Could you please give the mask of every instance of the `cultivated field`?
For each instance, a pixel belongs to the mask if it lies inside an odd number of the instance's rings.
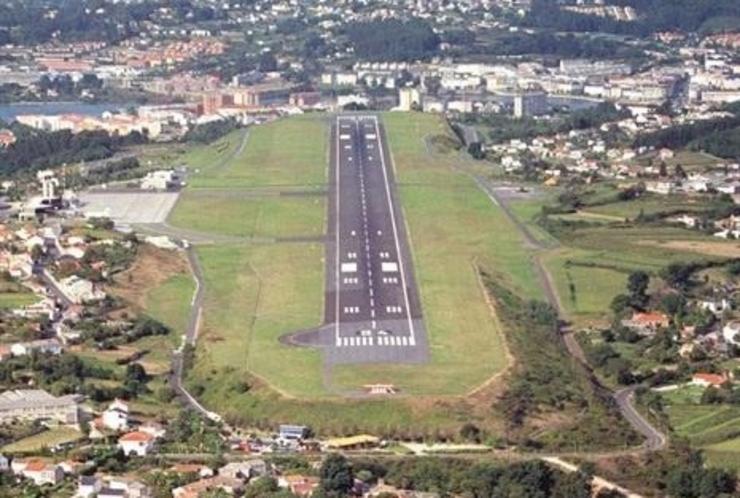
[[[51,448],[57,445],[76,441],[80,439],[84,436],[80,431],[69,427],[62,426],[50,429],[17,441],[2,448],[2,452],[13,453],[28,453],[37,452],[45,448]]]

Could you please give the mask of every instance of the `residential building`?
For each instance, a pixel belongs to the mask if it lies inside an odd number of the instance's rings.
[[[155,437],[148,433],[140,431],[133,431],[120,437],[118,441],[118,446],[126,455],[133,456],[146,456],[154,449]]]
[[[42,390],[9,390],[0,394],[0,422],[6,423],[16,420],[38,420],[51,419],[66,424],[75,424],[79,422],[81,395],[69,395],[56,397]]]
[[[64,477],[64,473],[61,467],[56,464],[47,462],[42,459],[35,459],[13,461],[12,466],[13,473],[23,477],[32,481],[39,486],[47,484],[55,485],[62,481]]]
[[[546,113],[548,109],[547,98],[547,94],[540,91],[532,91],[534,92],[529,92],[517,94],[514,98],[514,117],[519,118],[541,115]]]
[[[129,408],[127,404],[121,400],[115,399],[103,413],[101,417],[101,421],[104,428],[116,431],[126,431],[129,427]]]
[[[278,487],[286,488],[293,494],[300,497],[306,497],[311,495],[319,485],[320,482],[318,477],[301,475],[288,475],[278,477]]]
[[[725,373],[721,374],[707,373],[695,373],[692,377],[691,383],[698,386],[703,387],[718,387],[722,385],[731,380],[729,376]]]
[[[14,356],[23,356],[30,355],[34,353],[58,355],[63,352],[63,347],[59,340],[55,338],[43,339],[26,342],[15,343],[11,347],[11,354]]]
[[[399,89],[399,102],[398,109],[402,111],[422,110],[423,106],[422,95],[418,88],[408,87]]]

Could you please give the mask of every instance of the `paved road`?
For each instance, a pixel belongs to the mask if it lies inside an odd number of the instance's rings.
[[[323,347],[327,364],[360,363],[420,363],[428,360],[427,338],[403,218],[395,187],[391,157],[387,148],[383,128],[376,116],[340,116],[333,123],[331,137],[331,179],[328,222],[329,234],[326,246],[326,290],[324,326],[318,330],[292,336],[287,342]]]
[[[570,355],[574,357],[586,370],[597,390],[612,397],[622,416],[633,428],[645,438],[644,448],[649,451],[661,449],[667,444],[667,437],[636,410],[633,404],[634,392],[638,386],[631,386],[615,392],[602,384],[597,377],[588,363],[582,348],[573,334],[564,327],[562,330],[564,343]],[[536,250],[546,249],[538,239],[532,235],[528,228],[511,212],[506,200],[498,192],[496,186],[488,179],[481,177],[475,177],[477,184],[517,227],[524,237],[527,245]],[[550,304],[563,314],[563,309],[549,273],[542,263],[539,257],[535,254],[533,261],[547,299]]]

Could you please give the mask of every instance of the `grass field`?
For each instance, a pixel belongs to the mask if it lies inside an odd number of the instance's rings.
[[[666,404],[666,410],[671,424],[676,434],[687,439],[695,446],[704,450],[708,462],[712,465],[726,468],[731,470],[740,471],[740,407],[729,405],[713,405],[701,404],[701,396],[704,389],[697,386],[684,386],[678,389],[660,393]]]
[[[284,197],[268,195],[246,196],[226,195],[222,192],[190,190],[182,194],[169,220],[172,225],[214,234],[247,237],[319,236],[324,232],[324,221],[326,210],[324,198],[319,196],[304,196]],[[203,216],[204,212],[209,214],[208,218]]]
[[[0,309],[13,309],[32,304],[38,300],[38,297],[29,292],[0,292]]]
[[[198,168],[200,172],[190,178],[191,187],[216,187],[229,189],[238,187],[299,186],[303,187],[321,185],[325,183],[328,154],[327,127],[322,118],[311,115],[286,119],[250,128],[246,144],[241,154],[224,164],[222,160],[241,145],[240,131],[230,135],[215,146],[192,152],[188,157],[187,163]],[[217,155],[213,157],[214,148]]]
[[[83,434],[74,428],[63,426],[58,427],[46,430],[40,433],[17,441],[3,447],[1,451],[9,453],[26,453],[37,452],[45,448],[50,448],[56,445],[76,441],[82,438]]]

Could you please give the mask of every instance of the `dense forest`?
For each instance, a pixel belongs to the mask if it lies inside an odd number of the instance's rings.
[[[740,3],[735,0],[614,0],[612,4],[632,7],[638,12],[639,20],[632,22],[623,22],[607,17],[575,13],[561,9],[562,2],[558,0],[533,0],[532,7],[523,20],[524,24],[531,27],[547,28],[562,31],[591,32],[604,32],[628,35],[647,36],[655,32],[677,30],[689,32],[702,31],[706,24],[716,24],[719,20],[740,17]]]
[[[557,34],[545,32],[531,33],[507,33],[499,36],[482,46],[473,48],[472,52],[500,56],[537,54],[570,58],[618,59],[638,58],[644,55],[642,50],[636,47],[604,38],[576,36],[571,34]]]
[[[116,3],[103,0],[65,0],[57,3],[55,16],[47,15],[49,2],[44,0],[6,0],[0,9],[0,45],[9,43],[26,44],[44,43],[56,37],[65,41],[77,41],[88,40],[116,42],[137,34],[139,30],[139,23],[154,19],[162,2],[149,1]],[[186,18],[191,21],[215,19],[224,14],[210,7],[201,6],[190,0],[173,0],[166,3],[173,13],[171,22]]]
[[[0,175],[8,175],[24,170],[29,170],[33,171],[62,164],[96,160],[108,158],[125,146],[145,143],[148,139],[137,131],[125,136],[111,135],[104,131],[85,131],[75,134],[68,130],[49,132],[30,129],[21,125],[16,124],[11,127],[17,136],[17,142],[6,149],[0,151]]]
[[[368,60],[398,60],[409,61],[428,58],[437,54],[440,39],[426,22],[416,19],[404,22],[396,19],[388,19],[356,23],[347,26],[346,31],[357,57]]]

